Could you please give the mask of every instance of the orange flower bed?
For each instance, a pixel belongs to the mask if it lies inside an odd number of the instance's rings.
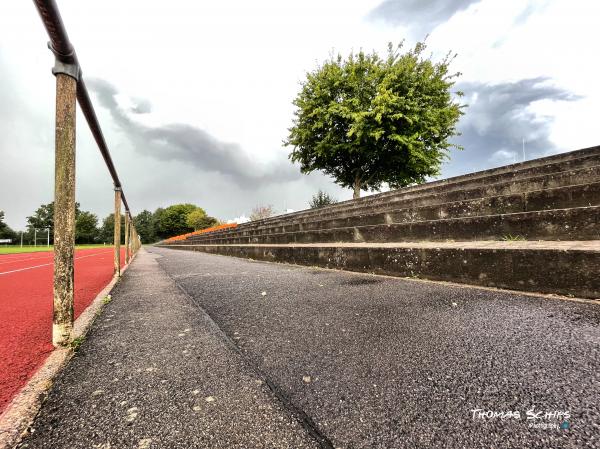
[[[235,228],[237,225],[237,223],[233,223],[231,224],[223,224],[196,231],[168,238],[168,239],[164,240],[168,242],[186,240],[189,236],[204,234],[231,228]]]

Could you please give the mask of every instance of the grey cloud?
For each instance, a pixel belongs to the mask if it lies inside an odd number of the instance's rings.
[[[130,111],[137,114],[146,114],[152,112],[152,105],[149,100],[143,99],[137,99],[138,98],[134,99],[135,106],[134,104],[134,106],[130,108]]]
[[[519,26],[524,24],[529,18],[531,15],[538,14],[548,7],[552,0],[530,0],[524,7],[518,15],[513,22],[514,26]]]
[[[91,90],[96,93],[98,100],[102,106],[108,109],[114,121],[140,151],[157,159],[166,161],[175,160],[190,164],[203,172],[214,172],[228,176],[230,180],[243,187],[256,187],[274,182],[289,181],[299,178],[301,173],[283,157],[275,163],[265,166],[258,164],[236,143],[223,142],[201,129],[188,124],[176,123],[152,127],[136,122],[119,105],[116,99],[118,92],[114,86],[104,80],[98,79],[88,79],[87,83]]]
[[[537,9],[535,5],[531,2],[529,2],[521,12],[514,20],[514,25],[520,25],[524,24],[527,20],[536,10]]]
[[[455,139],[455,143],[464,146],[464,151],[453,151],[450,160],[443,169],[443,175],[455,175],[523,160],[522,146],[525,139],[525,156],[527,160],[560,151],[549,139],[553,117],[541,116],[527,108],[539,100],[562,101],[574,101],[580,98],[577,95],[551,84],[549,78],[539,77],[519,81],[498,83],[464,82],[457,85],[457,89],[465,93],[464,102],[470,104],[458,125],[462,135]]]
[[[380,19],[395,25],[407,26],[415,33],[418,38],[422,38],[440,24],[449,20],[452,16],[458,12],[466,9],[472,4],[478,3],[482,0],[386,0],[370,12],[368,17],[372,19]]]
[[[25,225],[25,217],[31,214],[40,203],[50,201],[53,193],[53,159],[54,131],[53,124],[54,110],[52,104],[53,95],[35,97],[35,101],[31,101],[28,86],[19,85],[19,78],[14,72],[15,62],[7,60],[0,46],[0,137],[0,200],[0,209],[5,211],[5,222],[15,230],[22,230]]]
[[[522,4],[523,8],[519,14],[514,18],[512,25],[503,36],[493,43],[492,47],[497,48],[501,46],[507,39],[513,30],[518,27],[523,25],[527,22],[530,17],[541,12],[550,4],[550,0],[530,0],[529,2]]]

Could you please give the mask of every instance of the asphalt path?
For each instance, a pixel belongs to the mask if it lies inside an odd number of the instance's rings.
[[[306,413],[335,447],[352,448],[473,447],[600,447],[600,305],[489,290],[252,261],[192,252],[155,248],[151,251],[163,256],[158,263],[201,306],[250,361],[261,369],[294,404]],[[489,412],[505,412],[503,418],[488,418]]]
[[[319,447],[319,436],[303,423],[300,415],[292,413],[271,391],[264,377],[251,368],[234,346],[202,310],[160,269],[153,256],[141,249],[111,294],[112,301],[106,305],[77,353],[57,378],[28,435],[18,446],[26,448],[75,449],[117,449],[264,448],[314,449]]]
[[[82,348],[57,381],[23,447],[220,447],[431,448],[600,448],[600,304],[417,281],[260,262],[155,247],[136,258]]]

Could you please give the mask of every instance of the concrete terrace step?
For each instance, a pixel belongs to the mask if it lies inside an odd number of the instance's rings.
[[[478,215],[485,215],[486,207],[488,211],[494,207],[498,207],[498,213],[517,212],[523,204],[523,211],[543,210],[553,208],[581,207],[588,205],[594,206],[600,204],[600,182],[592,182],[588,184],[568,185],[571,181],[596,179],[596,172],[600,171],[600,167],[564,173],[550,181],[542,179],[531,184],[542,188],[544,183],[560,184],[565,183],[565,187],[544,188],[523,193],[511,194],[510,190],[515,186],[501,184],[493,188],[495,193],[509,191],[506,195],[485,196],[492,193],[492,187],[415,198],[389,203],[376,208],[372,207],[336,214],[319,215],[301,220],[283,220],[253,228],[244,226],[216,233],[194,236],[188,240],[198,242],[216,237],[245,236],[292,230],[321,228],[316,224],[328,220],[335,222],[358,220],[356,221],[374,219],[370,224],[376,224],[382,219],[381,223],[393,223],[399,220],[390,213],[397,212],[408,217],[415,213],[415,221],[419,218],[418,211],[426,211],[434,216],[437,210],[441,219],[445,213],[449,217],[477,214],[466,211],[459,213],[463,207],[478,207],[482,210]],[[429,206],[422,206],[422,204],[432,204]]]
[[[339,210],[333,210],[326,208],[312,210],[311,214],[300,216],[285,215],[276,217],[269,221],[263,221],[253,222],[241,225],[234,229],[225,230],[218,233],[220,235],[229,235],[256,230],[267,229],[274,226],[289,225],[308,222],[317,218],[322,220],[328,218],[341,218],[349,216],[369,214],[377,212],[386,212],[403,208],[412,208],[437,204],[451,203],[473,199],[490,198],[511,195],[523,195],[523,201],[531,191],[533,196],[544,197],[538,192],[546,190],[560,197],[568,194],[569,188],[564,193],[559,190],[563,187],[578,186],[579,190],[589,184],[588,193],[580,192],[587,202],[574,204],[578,206],[586,204],[593,205],[600,204],[600,197],[598,186],[600,179],[600,165],[557,173],[552,176],[540,175],[515,181],[508,181],[466,189],[450,189],[439,191],[436,187],[433,191],[417,192],[410,191],[403,194],[399,190],[396,196],[388,199],[355,206]],[[196,241],[204,236],[195,236],[191,238]],[[546,202],[551,203],[552,199],[546,195]]]
[[[493,241],[392,243],[287,244],[215,245],[167,245],[171,249],[189,250],[275,262],[281,262],[378,274],[464,283],[476,285],[546,293],[553,293],[585,298],[600,299],[600,240],[588,241],[501,242]]]
[[[527,240],[585,240],[600,239],[600,206],[480,216],[377,225],[354,226],[338,228],[328,228],[309,231],[286,232],[277,234],[262,234],[255,236],[215,236],[202,242],[209,244],[296,243],[341,242],[390,242],[436,240],[458,240],[462,241],[481,240],[500,240],[506,236],[519,236]],[[189,244],[199,243],[190,241]]]
[[[346,208],[344,212],[355,212],[366,207],[380,207],[412,199],[426,205],[432,201],[438,202],[448,202],[476,198],[489,197],[512,194],[525,193],[531,191],[592,183],[600,181],[600,165],[595,165],[590,167],[586,167],[549,174],[544,174],[516,179],[482,183],[475,185],[464,185],[454,184],[442,187],[425,188],[418,191],[409,191],[399,190],[392,196],[371,201],[366,206],[356,205]],[[340,212],[331,211],[331,214]]]
[[[448,190],[443,188],[451,185],[465,187],[469,185],[479,185],[511,180],[515,181],[524,177],[532,177],[582,168],[595,166],[600,164],[600,146],[585,149],[510,165],[431,182],[423,184],[368,196],[359,199],[346,201],[322,208],[320,211],[333,211],[350,206],[359,206],[365,203],[381,200],[388,201],[390,196],[395,196],[400,193],[414,192],[428,189],[437,188],[441,190]],[[273,217],[258,221],[251,224],[265,223],[282,218],[298,217],[316,212],[313,210],[304,210],[281,216]]]
[[[600,205],[600,182],[596,183],[542,190],[520,194],[488,197],[423,206],[415,206],[415,202],[410,201],[405,204],[394,204],[371,213],[355,214],[342,214],[338,216],[316,217],[312,220],[284,222],[268,227],[247,230],[243,229],[227,235],[250,236],[263,234],[315,230],[320,229],[382,224],[403,223],[415,221],[420,221],[511,213],[528,212],[543,210],[593,206]],[[191,241],[201,241],[201,239],[190,238]]]

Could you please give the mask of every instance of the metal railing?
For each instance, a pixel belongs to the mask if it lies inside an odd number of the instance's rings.
[[[76,103],[78,102],[113,180],[115,200],[114,229],[114,275],[121,276],[121,258],[120,254],[121,238],[121,203],[125,209],[125,260],[128,264],[141,245],[141,241],[136,231],[125,195],[84,81],[80,64],[73,46],[70,41],[55,0],[33,0],[50,39],[48,45],[55,57],[55,65],[52,71],[56,78],[55,182],[54,243],[54,274],[53,329],[52,338],[54,346],[63,346],[71,341],[74,319],[73,305],[74,301],[74,248],[75,226],[75,129]]]

